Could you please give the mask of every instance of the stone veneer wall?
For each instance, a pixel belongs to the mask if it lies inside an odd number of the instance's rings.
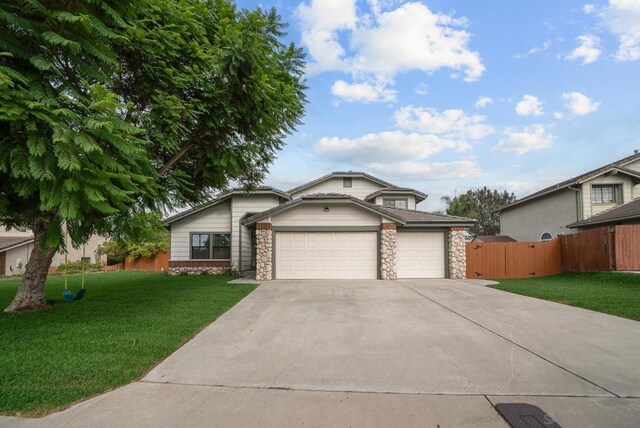
[[[168,274],[171,275],[185,275],[183,274],[194,275],[202,274],[205,272],[212,275],[221,275],[227,273],[230,269],[230,261],[206,261],[191,260],[187,261],[169,261],[168,266]]]
[[[256,281],[268,281],[272,279],[272,254],[273,248],[272,227],[271,223],[257,223],[256,226]]]
[[[381,267],[381,280],[397,280],[396,259],[397,233],[396,224],[392,223],[382,223],[381,228],[380,249]]]
[[[452,279],[466,279],[466,259],[465,236],[465,227],[451,227],[448,233],[449,247],[448,251],[449,263],[449,277]]]

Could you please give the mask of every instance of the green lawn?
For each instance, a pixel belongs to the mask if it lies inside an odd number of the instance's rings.
[[[640,321],[640,274],[610,273],[568,273],[559,275],[528,279],[519,279],[499,280],[500,284],[492,287],[519,294],[548,300],[588,309]]]
[[[40,415],[65,406],[73,402],[127,383],[139,378],[186,341],[252,291],[255,286],[226,284],[232,277],[208,276],[168,276],[158,273],[136,272],[113,272],[87,275],[87,293],[83,300],[65,304],[62,299],[63,280],[62,276],[51,276],[46,284],[47,296],[53,305],[50,309],[32,313],[12,314],[0,313],[0,414]],[[0,305],[2,309],[10,303],[19,284],[18,280],[1,280],[0,285]],[[79,276],[70,276],[71,289],[79,288]]]

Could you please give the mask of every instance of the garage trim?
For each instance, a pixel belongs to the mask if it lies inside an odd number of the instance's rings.
[[[397,229],[397,233],[426,232],[443,232],[444,236],[444,275],[445,279],[450,279],[449,264],[449,229],[440,227],[429,228],[419,227],[403,227]]]
[[[280,226],[272,228],[272,278],[277,280],[276,261],[276,248],[277,232],[376,232],[377,248],[376,247],[377,261],[377,279],[380,279],[381,269],[380,242],[380,226]]]

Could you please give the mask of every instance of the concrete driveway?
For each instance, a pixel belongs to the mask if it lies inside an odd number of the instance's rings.
[[[189,425],[260,426],[482,426],[508,426],[493,408],[496,403],[527,403],[537,405],[562,427],[637,426],[640,414],[640,323],[487,288],[464,281],[436,280],[403,280],[393,282],[371,281],[275,281],[264,284],[149,373],[143,380],[39,420],[0,419],[0,424],[63,426],[156,426]]]

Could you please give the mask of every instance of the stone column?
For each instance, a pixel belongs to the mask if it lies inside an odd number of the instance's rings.
[[[452,279],[466,279],[466,258],[465,235],[465,227],[451,227],[448,232],[449,244],[448,254],[449,258],[449,277]]]
[[[271,223],[257,223],[256,226],[256,281],[268,281],[272,279],[272,232],[272,227]]]
[[[381,265],[381,280],[397,280],[396,261],[396,253],[397,231],[395,223],[382,223],[381,226],[380,253]]]

